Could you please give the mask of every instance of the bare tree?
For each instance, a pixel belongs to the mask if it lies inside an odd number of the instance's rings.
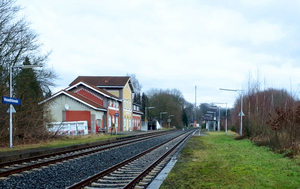
[[[152,89],[147,92],[147,95],[149,99],[150,105],[155,107],[155,109],[152,109],[150,115],[149,113],[149,117],[156,118],[160,119],[160,112],[167,112],[167,114],[163,116],[163,119],[164,123],[168,123],[167,122],[168,115],[174,115],[174,117],[172,117],[172,124],[180,127],[183,126],[182,119],[183,114],[184,116],[183,109],[184,105],[186,102],[182,94],[179,90],[175,89],[170,89],[172,90],[166,89],[167,90],[157,89]],[[163,125],[166,126],[166,124]]]
[[[127,76],[130,76],[131,81],[134,88],[134,98],[133,96],[134,103],[140,104],[141,106],[142,102],[142,86],[139,82],[138,79],[137,79],[135,74],[127,74]]]
[[[16,1],[14,0],[0,0],[0,96],[9,95],[9,68],[23,65],[26,58],[30,59],[30,64],[43,66],[43,68],[36,71],[32,70],[34,77],[41,89],[42,97],[45,97],[51,94],[50,86],[54,86],[54,79],[57,77],[53,70],[46,67],[46,63],[49,53],[43,54],[41,51],[42,44],[38,43],[38,34],[30,28],[30,23],[24,18],[19,19],[18,13],[21,9],[19,5],[15,5]],[[37,98],[33,99],[27,98],[27,100],[22,101],[22,107],[15,116],[14,124],[15,128],[24,128],[23,130],[18,130],[18,133],[22,133],[24,139],[25,128],[28,131],[32,131],[30,138],[33,136],[37,136],[43,130],[33,130],[34,125],[38,128],[44,128],[42,125],[44,117],[43,115],[43,111],[39,111],[31,112],[34,110],[41,110],[36,103],[42,98]],[[6,141],[8,134],[7,128],[8,126],[8,120],[6,111],[8,107],[3,105],[0,109],[0,123],[3,127],[0,128],[1,139]],[[20,69],[14,68],[12,73],[13,81],[12,85],[14,89],[20,89],[25,80],[21,81],[17,85],[16,80],[19,74],[24,72]],[[17,94],[17,90],[13,92],[13,96],[18,98],[21,93]],[[29,123],[30,128],[21,127],[22,124]]]

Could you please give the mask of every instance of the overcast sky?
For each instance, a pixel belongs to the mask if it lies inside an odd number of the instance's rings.
[[[161,0],[153,1],[131,0],[111,0],[107,1],[95,0],[18,0],[17,3],[25,8],[20,12],[32,23],[31,28],[37,31],[40,35],[40,41],[44,44],[43,51],[52,51],[48,64],[60,75],[54,92],[66,87],[78,76],[82,75],[99,76],[123,76],[127,74],[135,74],[142,86],[144,92],[152,88],[173,89],[178,88],[189,102],[195,103],[195,86],[197,86],[197,104],[205,102],[228,102],[230,107],[238,95],[233,92],[220,91],[218,88],[243,89],[250,73],[255,79],[257,74],[265,87],[283,88],[294,93],[299,93],[300,71],[299,53],[300,43],[300,1],[296,0],[227,0]]]

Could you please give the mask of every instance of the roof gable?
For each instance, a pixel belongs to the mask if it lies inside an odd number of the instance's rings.
[[[106,108],[97,103],[94,102],[80,95],[69,91],[62,90],[58,92],[50,97],[39,103],[40,104],[46,103],[47,102],[61,95],[65,95],[73,99],[74,100],[86,105],[87,106],[91,108],[96,110],[107,111]]]
[[[70,83],[69,86],[75,85],[75,84],[79,82],[83,82],[88,83],[95,86],[99,88],[124,88],[124,86],[128,83],[133,93],[134,93],[134,88],[131,82],[131,80],[129,76],[78,76],[75,80]]]
[[[71,89],[78,87],[76,86],[82,85],[97,93],[98,93],[108,98],[110,98],[116,100],[121,101],[118,97],[110,93],[105,90],[99,88],[93,85],[86,82],[81,81],[71,86],[66,89],[68,91],[73,90]]]
[[[79,76],[72,82],[71,82],[70,86],[71,86],[81,81],[83,81],[89,83],[98,87],[101,86],[120,87],[124,87],[129,80],[131,78],[128,76]]]

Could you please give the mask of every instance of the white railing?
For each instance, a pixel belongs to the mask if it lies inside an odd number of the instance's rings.
[[[88,134],[88,125],[87,121],[75,121],[73,122],[52,122],[47,125],[47,129],[48,131],[53,133],[56,135],[84,135]]]
[[[141,126],[141,131],[148,131],[148,122],[146,122],[142,121]],[[158,121],[156,121],[156,130],[161,130],[162,128]]]
[[[141,124],[141,131],[148,131],[148,122],[142,121]]]

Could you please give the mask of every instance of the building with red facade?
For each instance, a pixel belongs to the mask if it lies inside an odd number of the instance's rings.
[[[132,98],[134,90],[129,77],[116,77],[80,76],[73,81],[68,88],[58,92],[42,102],[40,103],[47,103],[48,111],[51,112],[53,122],[87,121],[89,133],[106,132],[111,132],[112,128],[115,131],[120,131],[141,130],[141,117],[142,113],[139,106],[132,103]]]

